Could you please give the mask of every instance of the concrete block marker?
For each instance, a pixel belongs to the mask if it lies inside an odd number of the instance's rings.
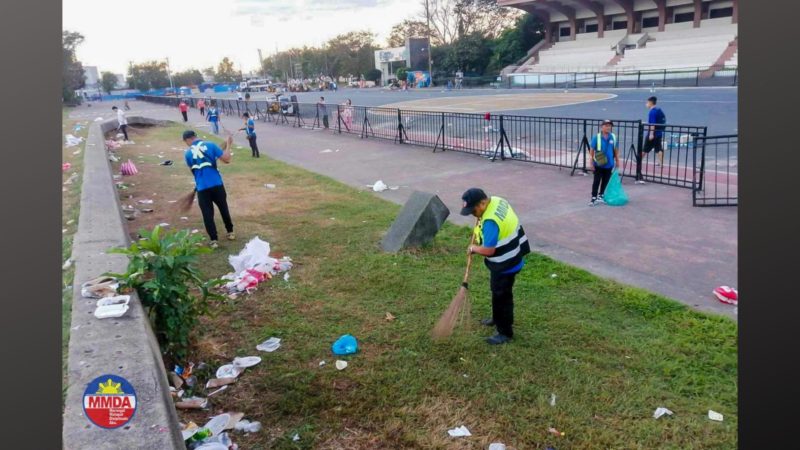
[[[384,251],[393,253],[405,248],[422,246],[432,241],[434,237],[450,214],[449,210],[437,195],[415,190],[406,203],[383,239],[381,246]]]

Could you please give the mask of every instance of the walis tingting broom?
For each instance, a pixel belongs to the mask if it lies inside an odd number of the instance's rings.
[[[467,259],[467,264],[464,277],[461,285],[458,291],[451,301],[448,307],[439,319],[432,331],[432,337],[435,339],[442,339],[451,336],[456,326],[460,321],[463,323],[469,323],[471,309],[468,296],[468,282],[470,269],[472,261],[472,254],[470,253]],[[474,244],[475,234],[473,233],[470,245]]]
[[[196,194],[196,189],[192,189],[190,193],[182,197],[177,201],[177,205],[181,212],[188,212],[191,208],[194,202]]]

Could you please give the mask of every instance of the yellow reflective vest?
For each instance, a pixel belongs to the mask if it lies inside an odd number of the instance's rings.
[[[530,252],[530,245],[518,218],[507,200],[499,197],[492,196],[488,205],[474,231],[476,244],[483,245],[482,225],[485,220],[494,220],[499,229],[498,241],[493,255],[484,259],[485,264],[491,271],[502,272],[512,268],[519,264],[524,256]]]

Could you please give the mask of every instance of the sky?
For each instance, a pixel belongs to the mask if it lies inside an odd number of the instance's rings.
[[[259,67],[257,49],[261,49],[265,58],[276,51],[304,45],[318,46],[338,34],[365,29],[377,33],[377,44],[384,48],[392,25],[417,15],[421,8],[418,0],[138,0],[134,2],[110,2],[106,0],[63,0],[62,27],[66,30],[80,32],[86,39],[77,49],[77,57],[85,66],[97,66],[100,72],[127,73],[128,64],[168,58],[171,70],[178,71],[193,68],[216,67],[222,58],[227,56],[246,73]]]

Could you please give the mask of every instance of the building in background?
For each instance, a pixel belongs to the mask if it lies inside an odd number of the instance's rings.
[[[116,86],[115,84],[116,89],[127,89],[127,85],[126,78],[124,74],[115,74],[117,81]]]
[[[98,69],[96,66],[83,66],[85,79],[85,89],[97,89],[100,85],[100,79]]]
[[[402,67],[408,67],[408,54],[407,47],[394,47],[375,51],[375,68],[382,72],[381,80],[381,84],[385,85],[392,80],[396,78],[396,69]]]

